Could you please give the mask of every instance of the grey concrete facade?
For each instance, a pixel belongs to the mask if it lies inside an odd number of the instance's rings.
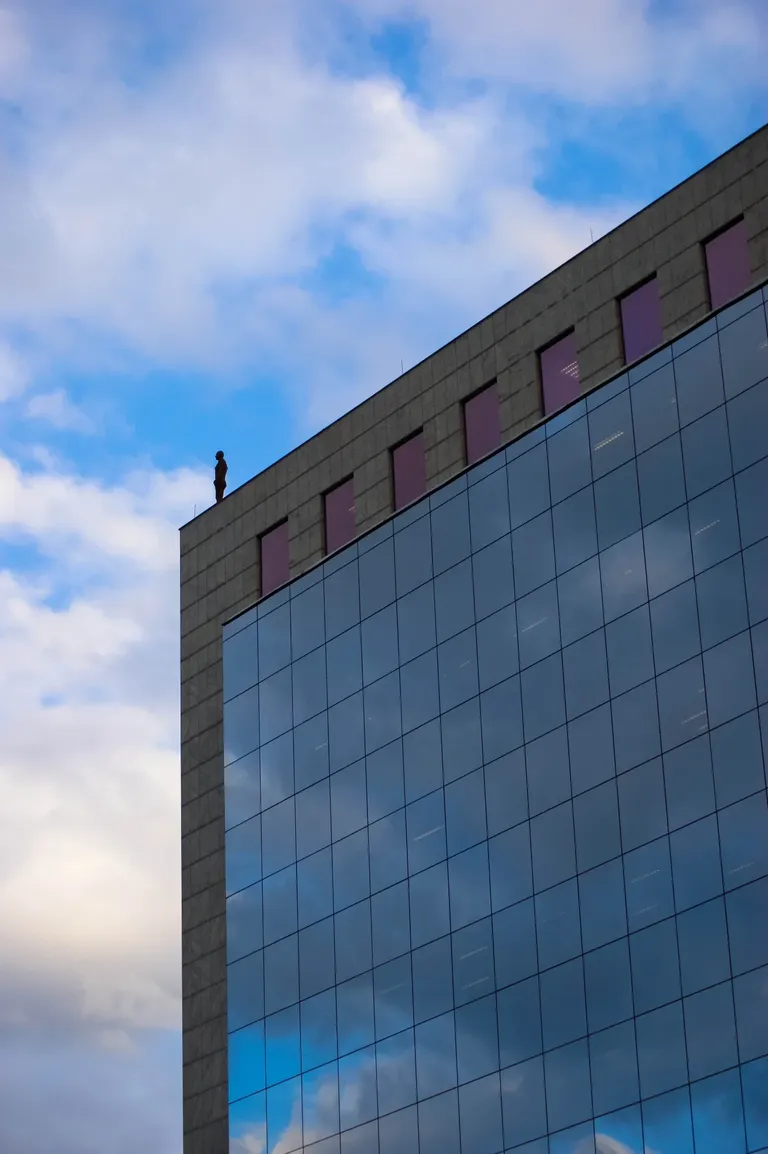
[[[185,1154],[225,1154],[227,1147],[226,980],[225,933],[221,624],[253,603],[260,595],[259,536],[287,517],[289,527],[291,576],[302,574],[323,557],[323,494],[335,484],[354,476],[357,528],[361,534],[393,513],[390,448],[423,427],[429,489],[466,467],[461,402],[494,380],[499,394],[503,442],[512,440],[543,417],[537,352],[572,328],[576,334],[583,393],[591,390],[623,366],[618,298],[655,272],[659,281],[665,342],[703,318],[710,308],[702,242],[742,214],[748,231],[751,270],[755,284],[768,278],[768,125],[470,329],[184,527],[181,532],[181,677],[183,1028]]]

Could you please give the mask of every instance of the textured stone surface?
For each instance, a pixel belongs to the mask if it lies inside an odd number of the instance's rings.
[[[354,479],[358,531],[368,530],[394,511],[389,448],[420,428],[424,429],[428,488],[444,482],[466,465],[461,401],[495,379],[499,395],[502,439],[511,441],[542,418],[538,350],[571,328],[576,330],[583,391],[589,391],[622,366],[622,345],[617,297],[655,271],[659,279],[665,341],[706,316],[709,306],[702,241],[743,213],[749,239],[751,268],[756,283],[768,279],[768,126],[739,145],[473,327],[184,527],[181,532],[182,925],[185,1154],[227,1154],[226,984],[221,667],[221,624],[258,599],[260,586],[258,536],[288,517],[291,573],[298,576],[323,557],[323,492],[351,475]]]

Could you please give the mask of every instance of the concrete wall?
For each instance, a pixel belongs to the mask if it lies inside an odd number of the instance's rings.
[[[440,484],[466,465],[461,401],[495,379],[500,399],[502,440],[511,440],[543,417],[537,351],[573,327],[576,333],[583,392],[589,391],[623,366],[618,297],[650,275],[658,275],[665,341],[704,317],[709,307],[702,241],[743,213],[749,237],[751,269],[756,283],[768,278],[768,125],[504,306],[185,526],[181,532],[182,833],[184,1093],[185,1154],[227,1154],[226,1000],[221,642],[221,622],[254,602],[260,594],[258,535],[288,517],[291,572],[295,577],[323,556],[323,492],[354,474],[357,526],[362,533],[393,512],[389,449],[414,431],[424,427],[428,488]]]

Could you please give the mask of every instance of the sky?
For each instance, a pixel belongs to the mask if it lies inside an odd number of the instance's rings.
[[[0,0],[0,925],[0,1151],[10,1154],[181,1154],[178,645],[178,527],[211,502],[213,453],[223,447],[236,486],[765,122],[768,105],[768,9],[763,0],[568,0],[280,0]]]

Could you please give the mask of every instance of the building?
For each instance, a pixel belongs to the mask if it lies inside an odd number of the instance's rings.
[[[768,128],[762,129],[182,529],[182,771],[185,1154],[502,1154],[644,1154],[743,1154],[768,1150],[768,386]]]

